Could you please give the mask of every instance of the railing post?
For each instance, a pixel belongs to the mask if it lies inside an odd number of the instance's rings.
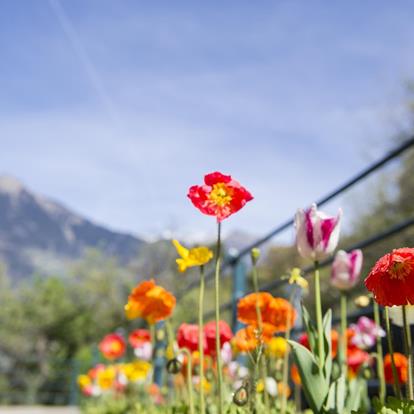
[[[163,384],[163,376],[165,368],[166,362],[165,354],[166,344],[166,338],[164,322],[162,321],[155,324],[155,340],[153,356],[154,374],[154,383],[161,387]]]
[[[235,332],[242,328],[242,324],[237,320],[237,306],[238,300],[244,296],[246,292],[246,266],[242,259],[238,258],[232,265],[233,290],[232,299],[232,326],[233,332]]]

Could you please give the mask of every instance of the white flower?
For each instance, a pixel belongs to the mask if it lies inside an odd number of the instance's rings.
[[[402,327],[404,326],[403,319],[403,311],[402,306],[393,306],[389,308],[389,315],[392,322],[393,323],[398,326]],[[406,305],[407,324],[412,325],[414,324],[414,305]]]

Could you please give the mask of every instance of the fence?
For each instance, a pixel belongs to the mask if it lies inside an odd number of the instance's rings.
[[[232,300],[221,305],[220,310],[223,311],[233,310],[233,317],[232,319],[233,329],[237,330],[238,326],[236,315],[236,309],[238,300],[246,294],[247,267],[244,262],[245,257],[249,255],[252,248],[261,246],[279,234],[291,227],[294,223],[293,217],[282,223],[266,235],[244,248],[235,255],[226,259],[221,267],[221,271],[229,269],[232,275],[233,289]],[[399,157],[414,146],[414,136],[413,136],[375,162],[317,201],[316,202],[317,206],[322,206],[342,194],[374,173],[378,171],[391,161]],[[410,217],[397,224],[351,246],[349,246],[344,250],[362,249],[375,244],[392,236],[414,225],[414,217]],[[287,282],[286,280],[278,280],[260,287],[261,290],[268,291],[272,291],[280,287]],[[199,285],[197,280],[188,284],[177,296],[178,301]],[[215,274],[211,272],[206,275],[206,282],[211,281]],[[320,264],[321,268],[331,263],[332,259],[328,259]],[[215,312],[205,313],[205,319],[211,318]],[[312,270],[312,267],[302,269],[305,274]]]

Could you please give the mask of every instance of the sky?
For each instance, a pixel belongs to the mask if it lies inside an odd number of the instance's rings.
[[[392,136],[404,121],[404,84],[414,77],[413,2],[359,1],[336,2],[314,1],[161,1],[153,2],[133,0],[7,0],[0,3],[0,172],[17,177],[33,190],[57,200],[85,217],[111,228],[150,238],[170,233],[174,236],[197,239],[215,233],[214,219],[203,215],[193,208],[186,196],[189,186],[201,183],[205,174],[216,170],[230,174],[250,190],[255,199],[240,212],[226,221],[224,228],[229,233],[237,229],[260,236],[293,215],[297,207],[305,206],[331,190],[389,149]],[[334,203],[327,211],[333,214],[338,206]]]

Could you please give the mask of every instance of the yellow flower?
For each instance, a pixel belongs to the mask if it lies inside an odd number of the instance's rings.
[[[138,360],[133,362],[124,364],[121,366],[121,370],[128,380],[132,382],[138,382],[143,381],[147,378],[149,373],[151,369],[151,364],[145,361]]]
[[[262,379],[259,379],[256,386],[256,390],[258,393],[262,393],[264,390],[264,383]]]
[[[280,336],[276,336],[278,337],[274,337],[268,342],[266,351],[268,355],[277,358],[283,358],[288,349],[288,344],[285,338]]]
[[[173,240],[172,242],[181,258],[175,259],[178,266],[178,270],[183,273],[188,267],[201,266],[209,262],[213,257],[213,252],[208,248],[203,246],[190,249],[188,249],[181,245],[177,240]]]
[[[77,382],[80,388],[83,389],[87,387],[92,384],[91,378],[87,375],[79,375],[77,379]]]
[[[289,279],[289,284],[296,284],[302,288],[303,289],[308,289],[308,281],[304,278],[301,275],[301,270],[298,268],[293,268]]]
[[[103,370],[98,372],[97,377],[97,382],[100,388],[104,390],[106,390],[112,387],[115,379],[116,377],[116,370],[114,366],[108,366]]]

